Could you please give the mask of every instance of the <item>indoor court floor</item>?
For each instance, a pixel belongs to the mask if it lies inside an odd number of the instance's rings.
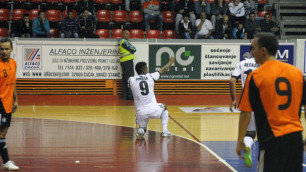
[[[230,99],[230,95],[157,95],[157,101],[167,104],[170,117],[167,129],[175,135],[171,137],[161,137],[161,123],[160,119],[150,120],[144,140],[137,140],[135,136],[135,110],[132,101],[121,100],[119,96],[71,95],[19,95],[19,110],[13,114],[13,119],[7,137],[7,144],[10,158],[20,167],[20,171],[39,172],[68,172],[133,171],[159,172],[164,171],[210,171],[214,172],[225,171],[256,171],[258,147],[257,141],[253,147],[253,168],[246,168],[241,160],[237,157],[235,152],[238,129],[239,112],[228,112],[228,106]],[[305,127],[305,120],[302,116],[302,122]]]

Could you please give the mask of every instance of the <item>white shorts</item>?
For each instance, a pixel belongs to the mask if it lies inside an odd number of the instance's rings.
[[[256,131],[256,127],[255,122],[254,112],[251,112],[251,118],[248,126],[247,131]]]
[[[164,111],[164,105],[162,103],[158,103],[158,107],[157,105],[155,109],[150,109],[150,112],[147,114],[140,114],[136,113],[136,124],[137,124],[142,128],[147,128],[148,123],[149,119],[157,119],[161,117],[161,115]]]

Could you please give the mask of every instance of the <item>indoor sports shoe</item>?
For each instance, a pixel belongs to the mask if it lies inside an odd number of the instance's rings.
[[[164,132],[162,132],[161,136],[165,137],[172,136],[172,134],[168,131]]]
[[[244,154],[244,158],[245,158],[244,162],[246,166],[246,167],[251,168],[252,166],[252,151],[250,147],[246,147],[246,153]]]
[[[2,168],[4,169],[2,170],[10,170],[14,171],[19,170],[19,167],[15,165],[13,161],[8,161],[7,163],[3,164]]]

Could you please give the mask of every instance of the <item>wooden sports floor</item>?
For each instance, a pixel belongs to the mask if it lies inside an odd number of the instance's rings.
[[[163,95],[157,96],[157,102],[167,103],[170,117],[168,128],[175,136],[163,138],[160,136],[161,126],[161,120],[150,120],[147,132],[144,139],[140,141],[135,138],[135,110],[132,101],[121,100],[119,96],[71,95],[67,96],[41,95],[19,95],[19,110],[13,114],[13,120],[7,136],[7,145],[11,159],[20,167],[20,171],[39,172],[89,172],[112,171],[156,172],[169,171],[210,171],[214,172],[225,171],[254,171],[255,167],[248,169],[243,166],[243,162],[235,156],[235,142],[237,137],[239,112],[234,113],[219,111],[218,107],[228,107],[231,98],[227,95]],[[196,108],[195,113],[185,112],[182,108],[189,109]],[[253,155],[255,160],[257,155]],[[225,151],[227,155],[223,155]]]

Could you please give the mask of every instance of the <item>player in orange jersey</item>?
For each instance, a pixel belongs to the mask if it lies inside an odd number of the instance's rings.
[[[236,151],[238,156],[242,158],[241,153],[245,148],[243,141],[250,119],[252,110],[254,111],[260,152],[258,160],[258,167],[257,171],[272,172],[287,171],[302,172],[303,154],[303,143],[302,134],[303,128],[300,121],[300,108],[302,104],[306,104],[306,87],[302,72],[297,68],[289,64],[276,60],[275,55],[279,47],[277,38],[272,33],[260,33],[255,35],[251,45],[251,52],[255,59],[256,63],[262,65],[251,73],[247,79],[240,103],[238,108],[241,110],[239,124],[238,141]]]
[[[0,58],[1,56],[0,63],[0,125],[0,154],[2,158],[3,162],[3,166],[2,166],[4,170],[19,170],[19,167],[14,164],[14,162],[9,159],[5,138],[10,125],[12,113],[16,111],[18,104],[16,88],[16,67],[17,69],[16,61],[10,57],[13,49],[12,42],[9,38],[4,38],[0,40]]]

